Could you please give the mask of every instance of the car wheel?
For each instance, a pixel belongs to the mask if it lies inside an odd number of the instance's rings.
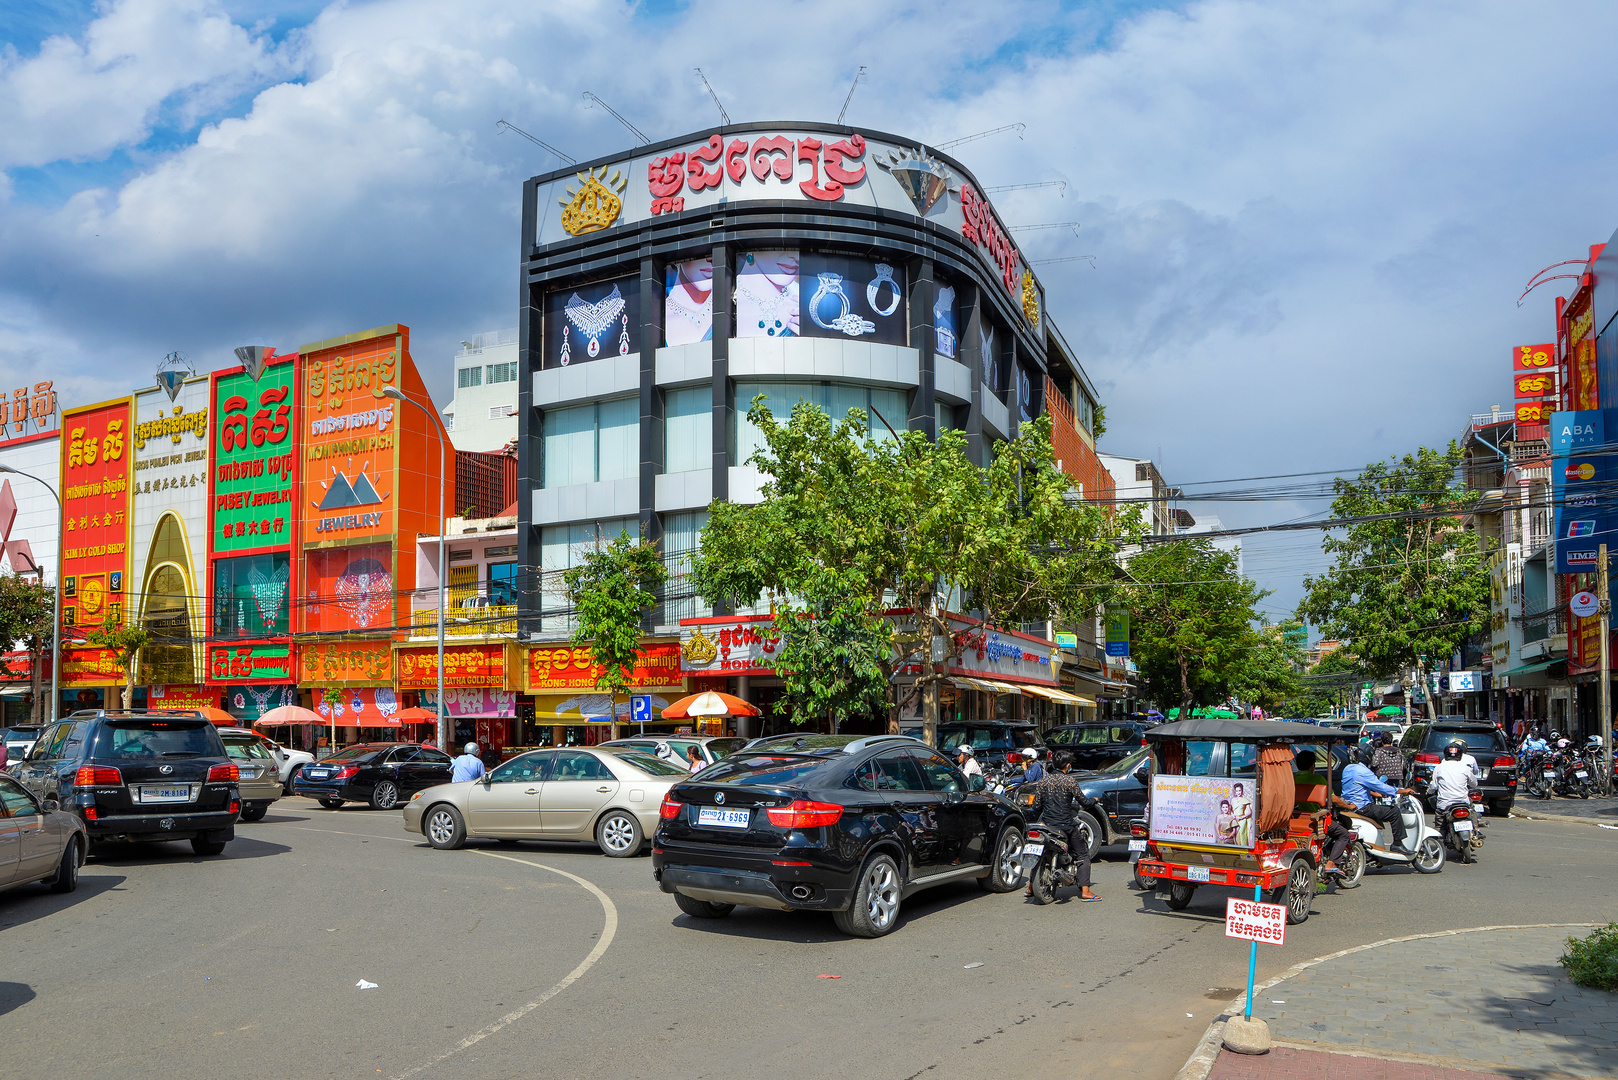
[[[1151,890],[1153,886],[1152,880],[1147,878],[1142,875],[1139,869],[1139,861],[1134,864],[1133,871],[1133,883],[1137,891],[1145,892]]]
[[[1431,836],[1423,840],[1416,852],[1412,865],[1418,872],[1426,874],[1436,873],[1441,870],[1445,861],[1445,850],[1444,845],[1437,836]]]
[[[1316,889],[1316,876],[1314,867],[1307,859],[1301,857],[1293,859],[1286,883],[1271,892],[1268,902],[1286,905],[1287,910],[1286,919],[1288,924],[1299,924],[1307,920]]]
[[[330,810],[338,810],[343,804],[343,800],[334,798],[322,797],[318,799],[320,804]]]
[[[381,810],[390,810],[396,808],[399,803],[399,792],[397,786],[392,781],[379,781],[375,786],[369,803],[373,808]]]
[[[1021,880],[1021,868],[1020,855],[1023,844],[1023,835],[1020,829],[1008,824],[1002,830],[989,873],[978,880],[979,886],[990,893],[1003,893],[1013,891]]]
[[[1338,889],[1352,889],[1362,884],[1367,862],[1363,841],[1355,838],[1348,846],[1339,862],[1339,867],[1343,872],[1337,883]]]
[[[632,857],[639,854],[643,846],[643,834],[639,822],[632,814],[622,810],[610,810],[600,819],[596,828],[596,841],[599,848],[609,857],[620,858]]]
[[[227,842],[214,840],[205,840],[200,837],[196,837],[191,840],[191,845],[196,855],[203,856],[214,856],[223,852]]]
[[[452,850],[462,847],[466,839],[464,822],[460,813],[452,806],[441,804],[429,810],[424,820],[423,830],[432,847],[442,850]]]
[[[51,890],[58,893],[70,893],[76,890],[78,883],[79,871],[82,861],[79,839],[75,836],[69,842],[64,851],[56,877],[50,884]]]
[[[1178,883],[1173,883],[1170,887],[1166,902],[1171,909],[1176,911],[1185,909],[1192,900],[1195,890],[1195,886]]]
[[[268,809],[268,805],[262,806],[245,807],[241,810],[240,817],[242,821],[251,822],[256,822],[262,820],[266,815]]]
[[[675,901],[680,910],[686,914],[696,918],[711,919],[721,918],[730,914],[736,905],[704,901],[675,892]]]
[[[873,938],[885,935],[897,926],[901,896],[901,877],[898,865],[890,855],[878,852],[866,861],[856,881],[853,900],[848,911],[834,912],[834,920],[841,931],[852,936]]]
[[[283,785],[283,790],[284,794],[289,796],[294,794],[293,787],[303,767],[302,763],[293,767]]]
[[[1044,859],[1036,866],[1031,879],[1031,895],[1036,904],[1043,906],[1051,903],[1055,900],[1056,886],[1054,863],[1048,859]]]
[[[1488,803],[1488,813],[1491,817],[1504,818],[1509,817],[1513,802],[1509,800],[1500,800]]]
[[[1104,831],[1094,817],[1088,813],[1081,811],[1074,814],[1075,827],[1087,843],[1088,858],[1093,861],[1096,857],[1104,840]]]

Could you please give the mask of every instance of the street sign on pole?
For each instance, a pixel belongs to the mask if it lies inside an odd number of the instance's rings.
[[[640,725],[640,733],[644,735],[644,725],[654,719],[652,699],[650,695],[632,695],[630,700],[631,704],[631,720]]]
[[[1287,907],[1260,902],[1261,888],[1255,884],[1253,901],[1247,901],[1232,897],[1227,899],[1227,911],[1225,925],[1225,936],[1250,941],[1250,949],[1245,1018],[1251,1020],[1254,981],[1256,973],[1257,944],[1261,941],[1277,945],[1284,944]]]

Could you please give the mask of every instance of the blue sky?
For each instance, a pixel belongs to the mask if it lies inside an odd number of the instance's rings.
[[[869,67],[848,120],[936,142],[1017,121],[1028,128],[959,150],[987,186],[1059,178],[1069,185],[998,197],[1009,223],[1082,221],[1079,238],[1054,230],[1022,236],[1029,259],[1095,254],[1097,260],[1044,267],[1049,308],[1107,400],[1110,452],[1158,457],[1171,483],[1354,466],[1457,436],[1467,415],[1506,398],[1509,347],[1549,338],[1553,293],[1513,303],[1531,273],[1607,239],[1618,222],[1614,153],[1618,7],[1574,0],[1549,10],[1497,2],[1209,0],[1171,5],[1115,3],[665,3],[385,0],[337,5],[199,0],[4,5],[0,20],[0,376],[55,377],[67,400],[92,400],[146,381],[163,354],[178,348],[207,370],[247,340],[286,347],[385,322],[407,322],[434,393],[448,400],[448,360],[460,338],[513,324],[517,201],[523,176],[548,166],[533,146],[494,127],[504,117],[581,159],[625,148],[626,132],[581,97],[593,90],[654,138],[710,125],[714,108],[691,68],[702,67],[735,119],[834,119],[858,65]],[[1311,535],[1249,543],[1248,569],[1275,590],[1275,615],[1296,603],[1298,576],[1320,565]],[[1259,524],[1320,510],[1319,504],[1217,506],[1227,524]]]

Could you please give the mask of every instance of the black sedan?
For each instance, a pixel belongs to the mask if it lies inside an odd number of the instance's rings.
[[[1007,892],[1018,886],[1024,821],[1016,805],[984,791],[980,775],[967,780],[942,753],[906,737],[809,736],[799,746],[740,750],[672,789],[664,799],[653,848],[654,877],[685,913],[700,918],[723,918],[738,904],[789,910],[830,911],[840,929],[853,936],[878,937],[896,928],[902,898],[931,886],[974,878],[988,892]]]
[[[417,791],[450,781],[453,768],[450,756],[435,748],[411,743],[364,743],[351,745],[298,771],[293,783],[293,794],[313,798],[329,809],[338,809],[346,801],[367,802],[376,809],[390,810],[402,805]]]
[[[1087,801],[1085,812],[1093,817],[1099,816],[1100,831],[1092,841],[1091,856],[1103,845],[1121,843],[1131,838],[1131,822],[1145,817],[1150,796],[1150,769],[1149,750],[1138,746],[1134,752],[1097,771],[1081,773],[1075,770],[1081,792]]]

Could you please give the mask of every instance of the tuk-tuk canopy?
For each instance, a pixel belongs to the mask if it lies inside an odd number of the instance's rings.
[[[1212,718],[1194,718],[1148,728],[1143,735],[1150,740],[1231,740],[1252,741],[1284,739],[1290,742],[1315,744],[1356,739],[1355,734],[1340,729],[1293,722]]]

